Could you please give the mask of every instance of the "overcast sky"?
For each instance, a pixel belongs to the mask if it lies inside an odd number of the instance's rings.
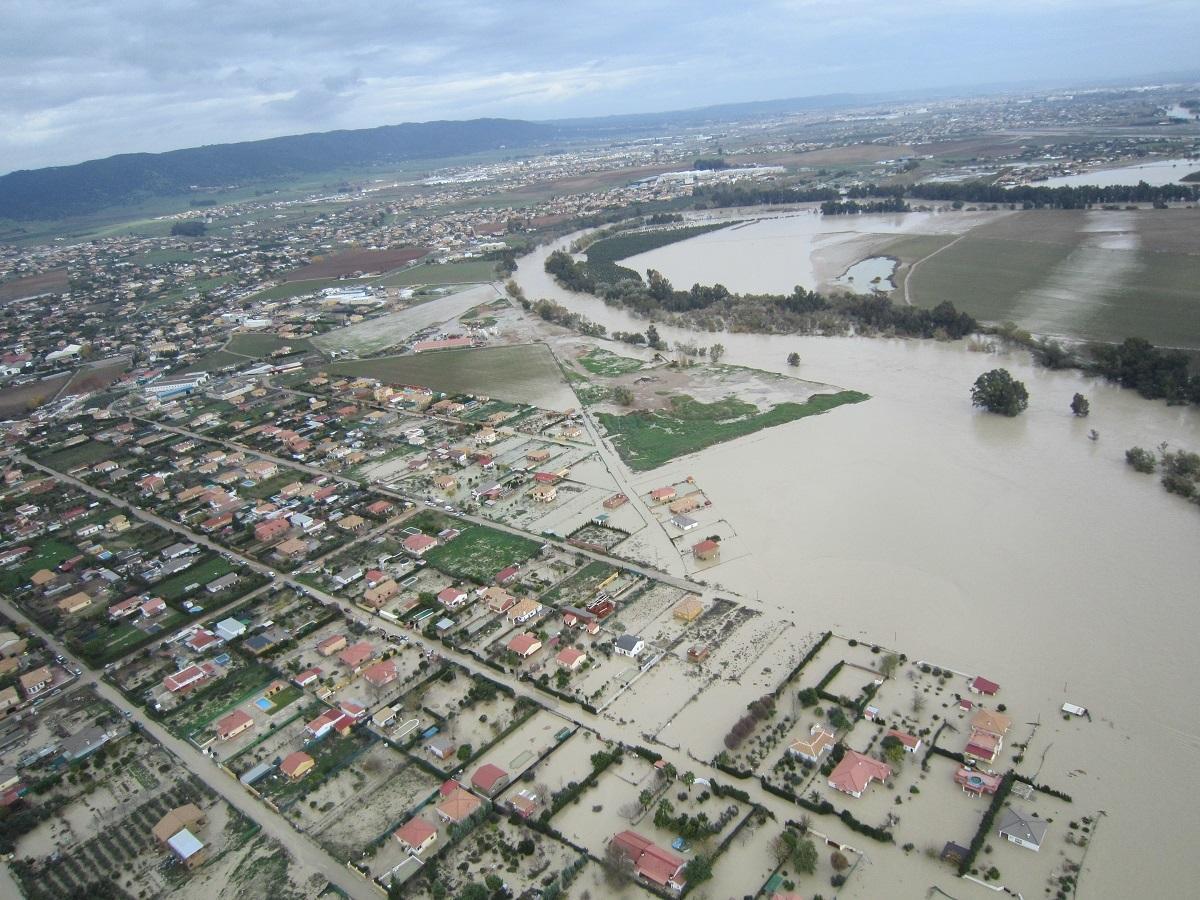
[[[539,119],[672,109],[726,102],[841,92],[869,92],[1006,82],[1089,80],[1196,68],[1198,27],[1196,0],[779,0],[775,2],[616,0],[509,0],[368,2],[331,0],[0,0],[0,172],[80,161],[123,152],[152,151],[310,131],[489,115]]]

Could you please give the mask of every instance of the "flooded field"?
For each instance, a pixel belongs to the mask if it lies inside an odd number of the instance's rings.
[[[1192,797],[1200,785],[1193,763],[1200,731],[1177,707],[1177,687],[1196,659],[1192,638],[1200,622],[1193,596],[1200,579],[1200,514],[1124,464],[1124,451],[1132,445],[1200,448],[1200,413],[1155,403],[1076,373],[1035,369],[1026,354],[976,354],[959,343],[719,334],[728,361],[786,373],[788,352],[799,352],[801,378],[856,387],[873,398],[820,417],[791,422],[672,462],[645,479],[667,484],[691,474],[738,533],[747,552],[712,569],[709,577],[808,628],[832,628],[844,636],[870,639],[959,670],[984,672],[1002,683],[1010,704],[1020,697],[1023,721],[1042,721],[1040,779],[1089,800],[1071,815],[1108,811],[1084,864],[1083,891],[1093,896],[1178,896],[1200,872],[1188,827],[1160,829],[1155,867],[1129,866],[1129,854],[1147,822],[1195,823]],[[937,876],[933,863],[878,854],[851,881],[843,897],[922,896]],[[523,261],[516,276],[529,296],[548,296],[613,329],[640,330],[645,322],[553,284],[541,269],[545,248]],[[1030,408],[1017,420],[990,416],[971,409],[968,389],[980,371],[1004,365],[1030,388]],[[671,743],[694,745],[699,756],[712,751],[711,722],[684,715],[671,725]],[[1055,712],[1064,700],[1089,706],[1094,723],[1062,722]],[[1076,390],[1091,399],[1091,418],[1075,420],[1067,406]],[[1006,853],[1006,867],[1036,866],[1036,854]],[[694,333],[660,326],[665,340],[698,340]],[[663,555],[658,564],[677,572],[681,561]]]
[[[1152,186],[1159,186],[1177,183],[1185,176],[1200,169],[1200,159],[1176,158],[1135,165],[1093,170],[1073,175],[1051,178],[1035,183],[1040,187],[1062,187],[1128,185],[1135,185],[1143,181]]]

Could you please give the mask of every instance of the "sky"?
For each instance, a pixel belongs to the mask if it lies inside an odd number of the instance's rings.
[[[127,152],[155,151],[313,131],[484,116],[545,119],[667,110],[721,103],[847,92],[863,93],[1019,82],[1059,84],[1195,69],[1199,31],[1195,0],[772,0],[661,2],[654,0],[473,0],[383,2],[286,0],[0,0],[0,171],[65,164]]]

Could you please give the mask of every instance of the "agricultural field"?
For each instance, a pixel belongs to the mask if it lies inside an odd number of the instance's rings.
[[[292,339],[282,338],[272,334],[249,332],[243,332],[232,335],[225,349],[229,353],[258,358],[266,356],[285,347],[289,347],[295,352],[312,350],[311,344],[306,339]]]
[[[53,377],[37,380],[20,385],[0,388],[0,417],[9,418],[21,416],[53,399],[71,378],[69,372]]]
[[[331,364],[326,369],[333,374],[372,377],[391,384],[421,384],[442,392],[481,394],[553,409],[574,406],[573,396],[566,387],[559,369],[551,353],[544,345],[534,344],[467,350],[452,350],[408,356],[384,357],[367,360],[343,361]]]
[[[531,539],[476,525],[464,527],[462,534],[449,543],[438,546],[427,553],[426,558],[431,565],[453,578],[465,578],[480,584],[490,584],[496,573],[508,566],[520,565],[539,551],[539,544]]]
[[[1102,341],[1118,341],[1133,335],[1167,346],[1200,349],[1200,216],[1196,210],[1108,210],[1074,211],[1039,210],[1019,212],[977,228],[900,274],[905,277],[908,301],[928,308],[947,300],[986,322],[1012,321],[1034,333]],[[895,255],[913,253],[913,235],[883,245],[881,253]]]
[[[487,260],[462,260],[443,264],[431,263],[419,264],[383,278],[377,283],[382,286],[403,287],[421,285],[445,285],[488,282],[496,280],[495,262]]]
[[[128,357],[118,357],[113,359],[82,366],[75,371],[62,393],[67,396],[92,393],[106,389],[118,379],[128,368],[130,361]]]
[[[832,394],[815,394],[804,403],[784,402],[764,411],[733,396],[706,404],[684,394],[670,397],[670,412],[638,411],[622,415],[599,413],[597,417],[606,429],[623,461],[635,471],[649,471],[677,458],[729,440],[802,418],[823,413],[847,403],[857,403],[869,398],[858,391],[842,391]]]
[[[89,465],[102,461],[114,453],[113,446],[97,441],[90,440],[59,450],[52,450],[37,454],[36,458],[41,464],[60,471],[68,471],[79,465]]]
[[[617,261],[625,259],[726,227],[731,223],[718,223],[677,228],[620,234],[601,239],[588,246],[586,253],[588,272],[599,281],[614,282],[627,278],[640,279],[641,275],[633,270],[617,265]]]
[[[67,290],[69,283],[69,276],[66,268],[59,268],[37,275],[7,280],[0,282],[0,302],[32,297],[48,293],[60,293]]]
[[[307,265],[284,274],[284,280],[288,282],[333,278],[360,273],[384,273],[416,260],[427,254],[428,250],[422,247],[407,247],[385,250],[349,250],[316,257]]]

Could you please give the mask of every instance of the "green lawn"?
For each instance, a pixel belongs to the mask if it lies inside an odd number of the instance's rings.
[[[387,286],[439,285],[487,282],[496,280],[495,261],[477,260],[464,260],[442,264],[430,263],[414,266],[383,278],[377,283]]]
[[[497,572],[506,567],[524,562],[538,552],[541,544],[529,539],[477,525],[464,527],[463,533],[448,544],[437,547],[427,553],[425,557],[433,567],[454,578],[465,578],[480,584],[490,584]]]
[[[419,384],[441,392],[481,394],[519,402],[548,393],[552,385],[562,385],[562,375],[549,350],[542,343],[467,350],[451,350],[415,355],[384,357],[362,360],[339,361],[326,367],[331,374],[371,377],[390,384]]]
[[[36,544],[32,553],[23,558],[17,565],[0,571],[0,590],[10,594],[27,582],[34,573],[42,569],[53,569],[62,562],[78,554],[78,549],[57,539],[43,539]]]
[[[642,361],[634,358],[622,356],[597,347],[577,360],[587,371],[597,375],[615,377],[640,370],[644,365]]]
[[[152,591],[168,602],[179,600],[184,594],[184,590],[188,585],[197,584],[202,587],[214,579],[234,570],[230,562],[218,556],[211,556],[205,560],[155,585]]]
[[[783,402],[762,413],[754,405],[731,397],[711,403],[703,403],[683,394],[671,397],[671,413],[638,411],[623,415],[601,413],[597,416],[607,430],[622,460],[635,471],[645,471],[656,468],[675,458],[770,427],[825,412],[843,404],[861,402],[869,396],[856,391],[844,391],[834,394],[817,394],[804,403]]]
[[[295,352],[312,350],[311,345],[306,339],[284,339],[273,334],[250,332],[241,332],[233,335],[228,343],[226,348],[228,352],[253,357],[264,357],[284,347],[291,347]]]
[[[169,609],[156,620],[161,629],[153,634],[149,634],[125,622],[102,624],[94,634],[79,645],[82,654],[91,665],[98,666],[117,660],[141,646],[161,639],[188,617],[183,613],[173,609]]]
[[[95,464],[114,454],[114,449],[111,445],[104,443],[90,440],[61,450],[53,450],[36,455],[37,461],[59,471],[66,471],[83,464]]]
[[[215,372],[230,366],[245,365],[250,365],[254,361],[244,356],[228,352],[224,350],[218,350],[202,357],[191,365],[182,370],[183,374],[198,372]]]
[[[167,715],[165,723],[170,731],[177,736],[185,739],[198,732],[220,716],[224,715],[264,690],[277,677],[271,669],[258,662],[235,667],[229,674],[201,688],[189,696],[185,702]]]

